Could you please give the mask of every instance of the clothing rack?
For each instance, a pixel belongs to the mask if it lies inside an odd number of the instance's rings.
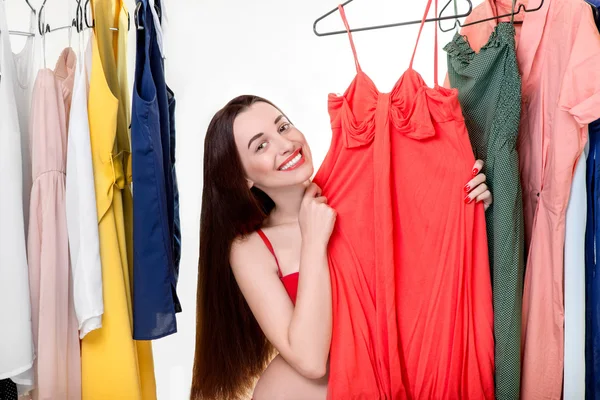
[[[349,32],[355,32],[372,30],[409,25],[421,24],[422,20],[415,20],[411,21],[387,24],[356,28],[352,28]],[[315,20],[313,24],[313,31],[315,35],[320,37],[341,34],[346,34],[347,30],[343,30],[328,32],[317,32],[317,23],[339,10],[336,7]],[[471,14],[473,7],[471,0],[466,0],[469,5],[468,11],[464,14],[448,16],[444,17],[440,16],[433,18],[425,19],[425,22],[435,22],[466,17]],[[343,8],[354,0],[349,0],[341,4]]]
[[[496,16],[475,21],[464,24],[457,19],[452,27],[446,29],[442,28],[441,23],[439,25],[440,30],[443,32],[448,32],[460,27],[460,28],[477,24],[484,22],[491,21],[503,18],[506,18],[517,15],[522,11],[528,13],[537,11],[541,9],[543,5],[545,0],[541,0],[541,1],[538,7],[532,9],[528,9],[522,4],[520,4],[516,11],[514,9],[510,10],[514,12]],[[442,9],[439,15],[441,16],[445,10],[454,0],[449,0],[446,4]],[[514,21],[514,24],[522,23],[522,21]]]

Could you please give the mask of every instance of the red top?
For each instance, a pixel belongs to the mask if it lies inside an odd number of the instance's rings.
[[[296,301],[299,273],[297,272],[293,273],[283,276],[282,272],[273,248],[271,243],[265,234],[261,229],[258,229],[257,232],[262,239],[268,249],[272,254],[275,259],[278,269],[278,274],[288,294],[294,305]]]
[[[464,185],[471,177],[475,160],[455,89],[429,88],[412,66],[402,75],[389,93],[381,93],[360,67],[350,35],[357,71],[355,78],[342,96],[330,94],[328,103],[332,129],[332,144],[314,180],[337,213],[336,225],[329,242],[328,257],[331,278],[333,322],[328,399],[339,399],[494,399],[494,348],[492,298],[484,211],[482,203],[464,204]],[[398,51],[393,43],[381,42],[388,52]],[[343,8],[338,8],[348,30]],[[429,0],[423,20],[432,6]]]

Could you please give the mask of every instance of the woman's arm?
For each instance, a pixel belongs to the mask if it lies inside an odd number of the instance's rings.
[[[287,362],[301,374],[310,379],[315,379],[325,376],[331,338],[332,311],[331,306],[331,290],[327,256],[327,245],[335,220],[335,212],[326,205],[326,199],[319,197],[319,188],[313,185],[306,192],[299,219],[302,235],[299,282],[296,303],[294,307],[277,274],[278,269],[273,257],[261,241],[257,234],[253,234],[243,241],[235,241],[231,251],[231,265],[239,286],[254,315],[266,336]]]

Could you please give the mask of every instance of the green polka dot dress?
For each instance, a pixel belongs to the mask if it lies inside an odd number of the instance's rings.
[[[521,83],[515,51],[515,31],[512,23],[504,22],[498,24],[487,42],[478,53],[471,48],[466,38],[457,33],[451,42],[444,48],[447,53],[450,86],[459,90],[459,99],[475,156],[485,162],[484,170],[489,188],[493,195],[493,203],[486,213],[488,240],[493,291],[495,350],[495,378],[497,399],[518,399],[520,388],[520,355],[521,313],[524,267],[524,238],[522,198],[516,145],[521,109]]]

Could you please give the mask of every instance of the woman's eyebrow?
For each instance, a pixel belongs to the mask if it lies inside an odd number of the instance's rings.
[[[253,141],[254,141],[259,138],[263,135],[265,134],[261,132],[262,133],[259,133],[253,136],[248,143],[248,149],[249,149]]]

